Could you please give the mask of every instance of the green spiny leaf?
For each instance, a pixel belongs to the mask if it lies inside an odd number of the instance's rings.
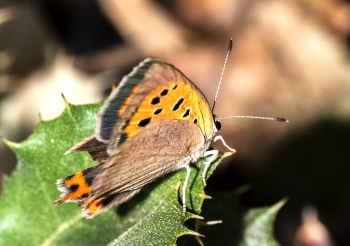
[[[279,245],[274,238],[273,231],[273,226],[276,215],[280,208],[284,204],[284,200],[270,207],[250,209],[242,206],[239,201],[239,197],[242,192],[238,192],[235,190],[220,191],[216,190],[208,190],[207,193],[214,198],[213,199],[206,201],[203,206],[201,215],[207,222],[221,220],[222,224],[209,225],[203,226],[205,221],[203,220],[197,221],[196,225],[192,225],[194,228],[199,226],[199,233],[205,235],[205,238],[199,238],[203,241],[204,245],[246,246],[275,245]],[[186,235],[178,239],[178,245],[184,246],[197,244],[195,239]]]
[[[55,184],[56,180],[86,168],[95,164],[86,153],[75,153],[65,156],[64,152],[82,139],[91,135],[94,130],[96,115],[103,102],[97,104],[80,106],[66,104],[66,108],[61,116],[51,121],[45,122],[41,121],[34,133],[26,140],[21,143],[14,143],[4,140],[15,153],[18,159],[18,164],[16,169],[10,177],[5,180],[3,187],[3,192],[0,198],[0,245],[106,245],[112,241],[112,245],[120,245],[145,244],[156,245],[160,244],[174,245],[178,236],[186,234],[196,234],[183,225],[186,219],[197,217],[189,212],[182,217],[182,208],[177,198],[178,193],[175,187],[179,180],[184,179],[186,174],[186,170],[180,170],[160,178],[143,188],[140,193],[128,202],[98,216],[92,220],[87,220],[81,217],[81,210],[74,204],[63,204],[57,207],[51,203],[60,196]],[[192,170],[188,188],[191,187],[191,193],[186,196],[190,198],[188,203],[189,211],[199,215],[205,196],[201,176],[204,166],[204,160],[200,160]],[[221,154],[210,167],[208,174],[212,172],[224,156]],[[141,239],[149,239],[142,242]]]
[[[253,246],[258,245],[265,246],[263,245],[270,246],[278,246],[279,244],[273,236],[273,225],[277,214],[279,210],[284,204],[286,200],[282,200],[282,201],[270,207],[252,209],[249,211],[247,213],[244,220],[244,239],[240,246]]]

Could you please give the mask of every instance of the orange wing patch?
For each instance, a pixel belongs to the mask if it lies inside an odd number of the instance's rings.
[[[96,215],[103,211],[104,206],[102,202],[103,200],[103,198],[100,198],[98,199],[92,201],[91,202],[89,198],[85,203],[84,201],[85,207],[84,212],[84,216],[88,218],[92,218]],[[79,204],[79,206],[84,206],[81,204]]]
[[[79,201],[81,201],[85,199],[89,196],[91,192],[91,188],[92,180],[89,180],[84,172],[86,172],[86,170],[82,171],[80,171],[72,175],[59,180],[57,182],[58,189],[62,192],[61,198],[55,201],[54,204],[60,204],[64,202]]]
[[[159,86],[152,90],[144,99],[128,123],[127,121],[123,132],[130,138],[135,135],[147,125],[151,122],[160,120],[173,119],[185,120],[197,124],[202,130],[205,129],[203,119],[211,119],[211,115],[202,115],[206,113],[201,110],[202,98],[199,98],[192,88],[191,84],[182,82],[169,82],[168,84]]]

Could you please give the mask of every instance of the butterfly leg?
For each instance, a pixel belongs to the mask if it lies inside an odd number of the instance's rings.
[[[185,167],[187,171],[186,178],[182,189],[182,193],[183,197],[182,196],[183,208],[183,215],[185,215],[186,211],[186,189],[190,175],[191,169],[189,165],[187,164]]]
[[[204,186],[206,186],[206,182],[205,177],[206,179],[206,174],[208,170],[210,163],[212,163],[218,155],[219,151],[217,150],[208,150],[210,151],[206,151],[203,156],[204,157],[211,155],[212,155],[209,160],[205,163],[205,167],[202,176]],[[233,154],[234,152],[235,154],[236,150],[227,145],[223,138],[219,135],[214,138],[214,142],[221,140],[224,146],[229,149]]]
[[[232,154],[236,153],[236,150],[227,145],[222,136],[218,135],[220,136],[215,136],[214,141],[215,142],[219,140],[221,140],[221,141],[226,148],[232,152],[233,152]]]
[[[204,170],[202,176],[202,178],[204,186],[206,186],[206,179],[205,181],[206,176],[209,166],[215,159],[218,155],[219,151],[217,150],[208,150],[210,151],[206,151],[203,156],[204,157],[211,155],[211,156],[207,162],[205,162],[205,165]]]

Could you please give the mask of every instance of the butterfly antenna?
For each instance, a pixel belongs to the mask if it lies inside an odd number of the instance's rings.
[[[236,118],[240,118],[253,119],[257,119],[270,120],[280,122],[290,122],[287,119],[279,117],[267,117],[251,116],[226,116],[225,117],[221,117],[217,118],[221,120],[221,119]]]
[[[233,44],[232,37],[229,42],[228,48],[224,64],[220,79],[219,83],[214,100],[213,106],[212,108],[212,112],[213,114],[214,110],[218,95],[221,84],[223,79],[224,71],[225,71],[228,60],[229,57],[232,50],[232,42]],[[257,119],[270,120],[280,122],[289,122],[287,119],[279,117],[268,117],[250,116],[224,116],[226,117],[221,117],[217,118],[218,120],[232,118],[240,118],[253,119]]]
[[[218,95],[219,90],[223,79],[224,71],[225,71],[229,56],[232,50],[232,37],[229,42],[228,48],[224,64],[220,79],[218,87],[216,93],[212,109],[212,114],[214,111],[214,109]]]

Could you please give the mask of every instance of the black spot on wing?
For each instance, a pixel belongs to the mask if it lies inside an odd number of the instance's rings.
[[[177,85],[173,85],[175,86],[171,89],[176,90],[178,86],[178,85],[176,84]]]
[[[90,167],[82,171],[83,176],[87,185],[90,186],[92,186],[93,181],[96,176],[100,170],[101,168],[98,166],[94,166]]]
[[[85,180],[88,186],[92,186],[92,183],[95,177],[96,176],[91,176],[89,177],[85,177]]]
[[[110,195],[106,197],[101,201],[103,206],[105,207],[106,206],[110,204],[113,200],[117,194],[114,194]]]
[[[74,184],[69,187],[70,192],[74,192],[78,190],[79,186],[79,184]]]
[[[180,98],[174,106],[172,110],[175,111],[179,109],[181,105],[184,101],[184,98]]]
[[[156,105],[156,104],[160,103],[160,98],[158,97],[154,97],[151,102],[152,105]]]
[[[81,198],[85,198],[89,197],[89,194],[88,193],[84,193],[81,197]]]
[[[185,118],[189,116],[190,114],[190,109],[186,109],[186,112],[184,113],[182,117]]]
[[[157,115],[161,113],[163,109],[159,108],[160,109],[156,109],[153,113],[155,115]]]
[[[166,96],[167,95],[169,90],[168,89],[164,89],[160,94],[162,96]]]
[[[196,117],[194,120],[195,125],[196,123],[197,125],[198,120]]]
[[[143,127],[150,123],[151,119],[152,118],[146,118],[144,119],[140,121],[139,121],[138,125],[139,127]]]

